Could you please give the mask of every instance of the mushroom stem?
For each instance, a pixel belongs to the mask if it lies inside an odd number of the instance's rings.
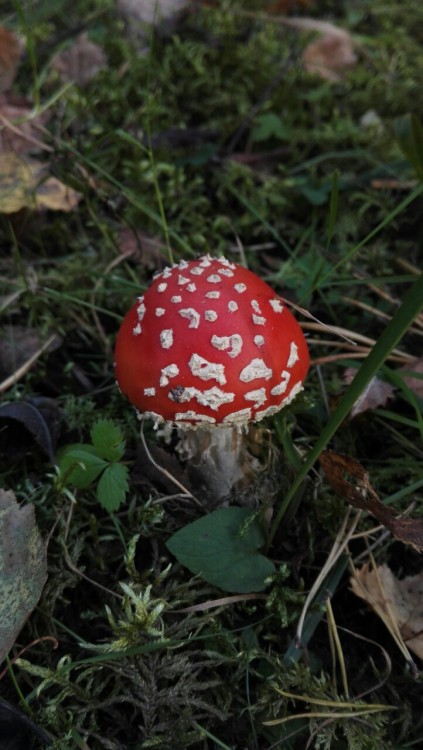
[[[248,438],[249,428],[229,425],[213,429],[203,428],[178,428],[179,440],[176,449],[181,459],[187,462],[188,475],[196,491],[197,496],[204,497],[206,504],[219,503],[234,492],[239,492],[252,486],[262,465],[259,459],[253,455],[249,449],[250,445]]]

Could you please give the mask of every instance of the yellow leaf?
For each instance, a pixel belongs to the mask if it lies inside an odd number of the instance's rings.
[[[23,157],[12,153],[7,154],[0,154],[0,213],[13,213],[25,208],[70,211],[74,209],[82,197],[80,193],[65,185],[56,178],[49,176],[47,166],[35,160]]]

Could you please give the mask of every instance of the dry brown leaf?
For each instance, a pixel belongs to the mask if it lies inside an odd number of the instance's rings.
[[[415,548],[419,552],[423,552],[423,518],[414,519],[397,516],[393,510],[382,503],[369,482],[368,475],[361,464],[353,458],[331,451],[324,451],[320,456],[320,462],[327,479],[335,491],[347,502],[356,507],[367,511],[388,529],[396,539]]]
[[[353,418],[370,409],[375,409],[382,406],[386,406],[389,399],[393,398],[395,392],[395,388],[389,384],[374,376],[355,403],[350,412],[350,418]],[[351,383],[358,371],[354,368],[347,368],[343,376],[344,380],[347,384]]]
[[[12,647],[19,633],[38,601],[47,578],[46,547],[40,536],[35,520],[34,505],[19,506],[13,492],[0,489],[0,664]]]
[[[355,594],[366,601],[384,622],[396,641],[400,640],[409,649],[421,659],[423,659],[423,611],[422,607],[423,595],[423,573],[398,580],[387,565],[379,566],[373,570],[366,564],[359,571],[355,570],[353,576],[350,580],[352,589]]]
[[[319,32],[320,36],[306,47],[303,54],[303,63],[306,70],[310,73],[315,74],[326,80],[334,82],[342,80],[343,74],[357,63],[357,56],[355,51],[356,45],[351,35],[345,30],[338,27],[331,23],[319,21],[311,18],[291,18],[284,21],[286,25],[302,30]]]
[[[73,81],[81,87],[86,86],[98,72],[106,67],[107,63],[107,58],[102,48],[98,45],[90,41],[87,32],[82,32],[69,47],[56,55],[52,62],[52,67],[59,74],[62,81],[67,82]]]
[[[50,149],[42,141],[44,134],[44,126],[49,118],[49,112],[44,112],[34,116],[33,109],[29,103],[21,98],[8,94],[0,94],[0,153],[15,152],[20,154]]]
[[[25,208],[59,210],[68,212],[74,209],[82,197],[80,193],[65,185],[55,177],[48,176],[48,167],[40,162],[35,160],[12,154],[0,154],[0,213],[10,214]]]
[[[0,25],[0,92],[6,91],[10,89],[13,83],[24,46],[22,41],[15,33]]]
[[[119,251],[123,255],[131,255],[144,267],[152,270],[161,267],[166,261],[165,247],[163,243],[159,238],[148,235],[141,231],[134,231],[127,227],[121,227],[118,232],[117,243]]]

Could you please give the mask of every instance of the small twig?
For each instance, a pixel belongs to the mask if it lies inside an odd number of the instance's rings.
[[[59,642],[55,637],[51,636],[43,636],[32,641],[22,648],[14,657],[9,660],[9,664],[0,672],[0,682],[8,672],[11,666],[28,650],[39,643],[46,641],[52,641],[54,650],[58,649]]]
[[[38,359],[55,343],[61,338],[57,334],[53,334],[26,362],[7,378],[0,383],[0,393],[4,393],[11,387],[17,383],[22,377],[24,377]]]

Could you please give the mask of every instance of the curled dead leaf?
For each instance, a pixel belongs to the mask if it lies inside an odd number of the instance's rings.
[[[320,463],[328,481],[336,492],[347,502],[357,508],[367,511],[389,530],[396,539],[415,548],[419,552],[423,551],[423,518],[414,519],[398,516],[390,507],[383,505],[369,481],[368,475],[363,466],[353,458],[331,451],[324,451],[320,456]]]
[[[354,570],[350,580],[352,591],[372,608],[384,623],[408,660],[410,659],[407,648],[423,660],[423,614],[422,610],[423,588],[423,573],[413,576],[409,576],[401,580],[397,579],[387,564],[371,569],[367,563],[359,570]]]
[[[343,73],[350,69],[357,63],[356,44],[349,32],[329,22],[325,22],[310,18],[291,18],[284,21],[286,25],[301,30],[318,32],[320,36],[309,44],[303,52],[303,63],[305,68],[309,73],[317,75],[329,81],[336,82],[342,80]]]
[[[59,210],[68,212],[76,208],[81,198],[81,194],[64,184],[56,178],[48,175],[48,167],[44,164],[33,159],[23,157],[12,153],[0,154],[0,213],[13,213],[25,208]]]

